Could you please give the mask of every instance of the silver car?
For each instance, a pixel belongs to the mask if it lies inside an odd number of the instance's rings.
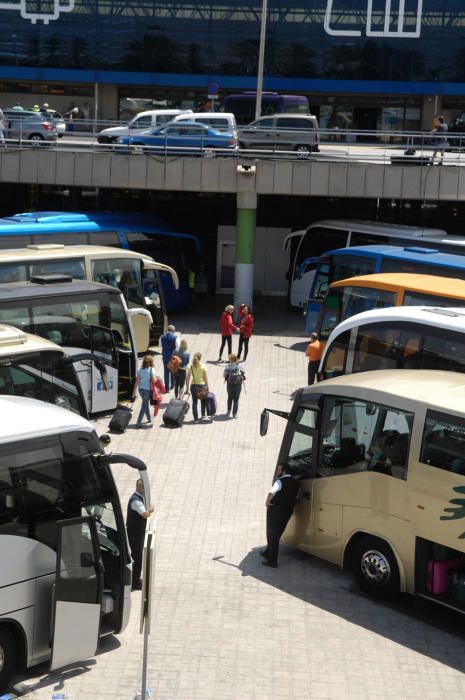
[[[304,154],[319,151],[319,128],[317,119],[314,115],[294,114],[285,113],[265,116],[238,130],[238,139],[240,148],[246,149],[288,151],[294,151]]]
[[[27,110],[4,110],[5,136],[6,139],[17,140],[21,141],[25,140],[33,143],[52,142],[56,141],[58,137],[56,126],[53,119],[38,112]]]

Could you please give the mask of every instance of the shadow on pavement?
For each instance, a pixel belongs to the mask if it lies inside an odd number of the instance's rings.
[[[274,587],[309,604],[416,652],[455,669],[461,673],[465,672],[465,656],[463,650],[465,635],[463,616],[433,604],[427,604],[406,594],[394,603],[387,603],[368,597],[360,591],[350,572],[340,570],[336,566],[300,551],[284,546],[280,547],[279,569],[262,567],[260,552],[264,544],[248,553],[238,566],[220,556],[214,557],[214,561],[240,570],[243,576],[250,576]]]

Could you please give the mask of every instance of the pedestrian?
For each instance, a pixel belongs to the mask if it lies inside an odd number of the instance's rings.
[[[228,346],[228,355],[232,354],[232,330],[239,331],[238,327],[234,325],[232,316],[234,309],[234,305],[227,305],[222,313],[220,317],[220,329],[222,340],[219,355],[218,362],[222,362],[222,355],[226,342]]]
[[[45,102],[41,105],[40,110],[39,110],[41,114],[48,117],[49,115],[49,111],[48,113],[49,108],[49,104]]]
[[[183,395],[183,392],[186,380],[186,375],[190,359],[190,354],[188,350],[187,340],[181,339],[179,346],[179,348],[174,351],[173,355],[179,357],[181,363],[174,375],[174,391],[176,399],[181,399]]]
[[[254,318],[248,306],[246,305],[241,305],[240,309],[239,324],[239,328],[240,336],[237,356],[240,360],[242,351],[244,348],[244,354],[243,361],[246,361],[248,353],[248,349],[249,341],[253,331],[254,322]]]
[[[174,352],[178,346],[179,340],[175,333],[175,326],[171,324],[168,327],[167,332],[160,337],[160,342],[162,350],[162,358],[164,369],[164,382],[167,393],[174,387],[174,379],[167,365]]]
[[[261,553],[265,560],[262,564],[269,567],[278,568],[278,558],[279,542],[282,535],[293,512],[299,491],[299,484],[293,477],[290,472],[290,468],[288,462],[282,462],[278,467],[277,474],[277,478],[268,494],[266,501],[267,514],[266,519],[266,525],[267,547]]]
[[[198,410],[198,400],[200,400],[201,406],[201,418],[203,419],[206,415],[206,399],[209,391],[208,384],[208,378],[205,366],[201,363],[202,356],[200,352],[194,354],[193,360],[187,371],[186,380],[186,393],[189,393],[190,388],[192,399],[192,409],[195,423],[199,421]]]
[[[143,480],[139,478],[136,482],[136,489],[129,500],[127,510],[126,528],[133,562],[132,573],[132,590],[141,590],[142,586],[141,573],[144,542],[147,521],[155,510],[152,504],[147,508],[145,501],[145,496]]]
[[[308,358],[308,385],[312,385],[316,379],[318,382],[318,371],[320,362],[323,352],[323,347],[316,332],[310,334],[310,341],[306,349],[305,354]]]
[[[142,427],[142,419],[144,415],[147,417],[147,423],[152,426],[152,422],[150,412],[150,401],[152,394],[152,390],[156,377],[153,367],[154,367],[153,357],[151,355],[147,355],[143,358],[142,367],[137,371],[136,385],[139,389],[139,393],[142,401],[142,403],[136,425],[137,429]]]
[[[0,107],[0,146],[5,146],[5,129],[6,127],[4,114],[2,109]]]
[[[239,398],[241,393],[242,385],[245,380],[245,373],[236,354],[231,353],[229,357],[229,364],[225,366],[224,375],[224,379],[227,384],[227,392],[228,396],[227,405],[227,415],[229,418],[232,409],[233,418],[237,417]]]
[[[440,152],[440,159],[438,164],[443,166],[444,157],[444,153],[446,148],[448,144],[447,137],[448,129],[448,125],[446,124],[443,116],[439,116],[438,121],[438,126],[434,129],[433,133],[435,134],[434,139],[434,149],[432,159],[433,165],[436,155],[436,153]]]

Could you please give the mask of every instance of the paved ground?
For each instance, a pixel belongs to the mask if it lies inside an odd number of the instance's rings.
[[[209,316],[200,304],[197,315],[176,320],[192,351],[202,351],[207,362],[211,385],[219,398],[219,415],[210,423],[193,424],[191,415],[181,431],[164,428],[159,417],[153,430],[128,430],[125,435],[113,437],[111,449],[128,451],[143,458],[149,465],[158,525],[155,614],[149,654],[148,684],[158,700],[272,700],[296,698],[462,698],[465,693],[463,620],[433,609],[415,612],[409,600],[390,607],[361,596],[348,572],[284,547],[279,570],[262,568],[258,549],[264,544],[264,501],[271,479],[284,426],[284,421],[271,415],[268,436],[259,437],[259,415],[264,406],[288,410],[292,391],[304,382],[306,374],[302,317],[288,311],[279,299],[256,305],[257,334],[252,338],[247,366],[247,394],[241,397],[238,419],[226,419],[221,367],[215,363],[219,348],[215,310]],[[121,637],[106,640],[100,653],[94,660],[47,676],[44,665],[18,681],[15,689],[27,698],[50,699],[53,693],[65,693],[68,700],[98,699],[132,700],[140,682],[142,638],[138,631],[140,593],[134,593],[130,625]],[[121,466],[114,469],[124,507],[133,488],[134,472]],[[108,420],[97,421],[99,434],[106,428]]]

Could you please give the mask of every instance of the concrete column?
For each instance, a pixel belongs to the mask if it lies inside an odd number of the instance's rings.
[[[254,277],[256,220],[257,196],[255,192],[238,192],[237,199],[237,213],[235,259],[235,271],[234,304],[237,309],[240,304],[244,303],[251,307],[253,306]]]

